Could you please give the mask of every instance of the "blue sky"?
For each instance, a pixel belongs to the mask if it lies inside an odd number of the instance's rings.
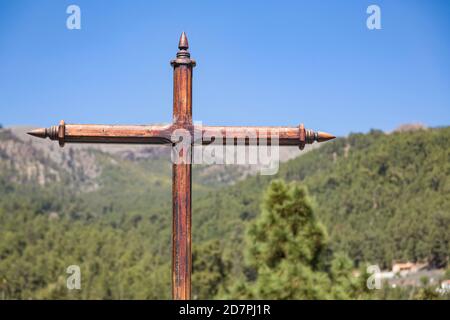
[[[172,72],[169,61],[176,55],[179,34],[185,30],[189,39],[191,55],[198,63],[194,73],[194,119],[210,125],[296,125],[302,121],[307,127],[343,135],[353,132],[365,132],[372,128],[391,130],[403,123],[420,122],[430,126],[450,125],[450,1],[188,1],[48,0],[44,1],[0,0],[0,121],[4,126],[19,125],[51,126],[63,118],[67,123],[140,124],[170,122],[172,110]],[[67,30],[66,25],[66,9],[71,3],[81,7],[81,30]],[[381,7],[381,30],[368,30],[366,26],[366,9],[372,3]]]

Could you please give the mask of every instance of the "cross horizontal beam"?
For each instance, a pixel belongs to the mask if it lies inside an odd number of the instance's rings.
[[[177,142],[179,135],[176,134],[176,130],[192,130],[193,136],[201,140],[201,144],[206,145],[219,141],[225,145],[229,144],[233,145],[248,145],[271,144],[273,139],[277,137],[279,145],[288,146],[302,146],[313,143],[315,141],[320,142],[329,140],[336,137],[324,132],[316,132],[312,130],[306,129],[301,125],[297,127],[251,126],[242,127],[238,126],[211,126],[195,125],[186,127],[172,124],[166,125],[102,125],[66,124],[62,120],[59,125],[48,128],[40,128],[29,132],[30,135],[42,138],[48,138],[59,141],[61,146],[65,143],[116,143],[139,144],[173,144]],[[200,144],[199,140],[191,142]]]

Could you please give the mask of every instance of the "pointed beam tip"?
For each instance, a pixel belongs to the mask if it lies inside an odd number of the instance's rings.
[[[322,142],[334,139],[337,138],[333,135],[325,132],[318,132],[318,137],[317,141],[320,142]]]
[[[28,134],[35,137],[41,138],[45,138],[47,137],[47,133],[45,128],[37,128],[39,129],[35,129],[28,132],[26,133]]]

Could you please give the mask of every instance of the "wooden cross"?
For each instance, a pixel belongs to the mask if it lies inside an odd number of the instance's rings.
[[[202,140],[196,142],[203,145],[211,144],[215,137],[222,138],[232,135],[232,139],[223,139],[222,145],[232,144],[237,145],[258,145],[274,143],[272,133],[276,132],[278,139],[278,144],[282,146],[299,146],[302,150],[306,144],[310,144],[316,141],[320,142],[333,139],[332,135],[322,132],[315,132],[304,128],[303,124],[297,127],[265,127],[197,126],[192,123],[192,77],[193,67],[197,64],[190,57],[187,37],[183,31],[180,38],[176,58],[170,62],[174,69],[173,96],[173,123],[169,125],[96,125],[66,124],[62,120],[58,126],[33,130],[28,134],[42,138],[48,138],[59,141],[61,147],[66,143],[111,143],[134,144],[162,144],[172,146],[180,160],[173,164],[172,196],[173,200],[172,249],[172,299],[182,300],[191,298],[191,275],[192,267],[191,244],[191,192],[192,186],[191,163],[192,157],[191,146],[194,142],[194,135],[199,134]],[[190,138],[189,148],[176,148],[181,141],[179,131],[189,132]],[[255,134],[257,138],[249,138],[249,131]]]

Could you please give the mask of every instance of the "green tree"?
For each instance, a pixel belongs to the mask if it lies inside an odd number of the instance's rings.
[[[262,214],[249,227],[246,240],[248,250],[247,255],[249,265],[256,279],[247,285],[239,284],[234,288],[238,298],[277,299],[306,299],[347,298],[349,294],[344,291],[349,287],[351,263],[345,256],[337,256],[335,260],[331,258],[325,230],[316,218],[307,198],[305,190],[294,184],[286,185],[282,180],[276,180],[271,183],[265,196]]]
[[[195,299],[211,299],[216,296],[226,280],[228,272],[230,269],[230,263],[223,259],[220,243],[217,239],[194,245],[193,256],[192,294]]]

